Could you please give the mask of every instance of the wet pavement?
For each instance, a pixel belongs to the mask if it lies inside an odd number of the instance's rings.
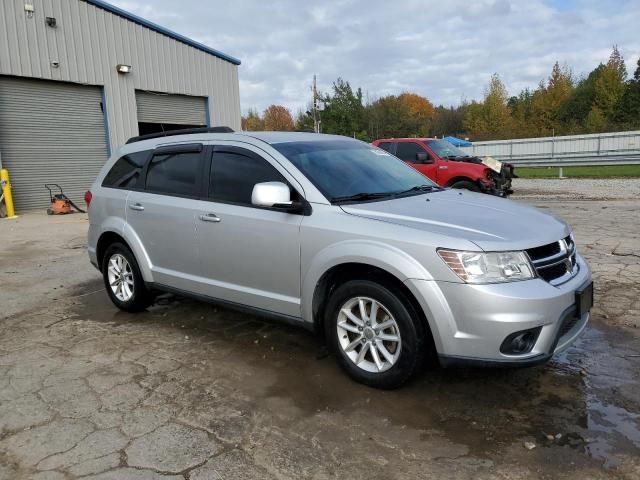
[[[443,369],[432,365],[400,391],[379,391],[351,382],[325,352],[321,341],[306,331],[166,294],[150,311],[135,315],[117,311],[110,302],[96,273],[88,275],[71,295],[51,301],[35,296],[29,308],[0,320],[0,479],[56,479],[70,478],[127,479],[178,478],[198,479],[305,478],[429,478],[476,479],[565,478],[640,478],[640,328],[640,234],[635,201],[559,203],[550,198],[539,205],[565,217],[574,228],[578,246],[593,266],[597,289],[593,320],[579,342],[544,366],[521,369]]]

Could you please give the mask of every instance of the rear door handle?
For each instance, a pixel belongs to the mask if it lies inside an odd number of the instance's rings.
[[[144,211],[144,206],[139,203],[135,203],[137,204],[130,204],[129,207],[131,210],[140,211]]]
[[[212,213],[208,213],[210,214],[203,214],[199,216],[199,217],[201,221],[217,223],[221,222],[221,219],[216,215]]]

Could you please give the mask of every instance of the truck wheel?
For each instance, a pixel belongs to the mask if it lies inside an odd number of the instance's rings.
[[[329,300],[326,311],[325,326],[328,345],[335,351],[339,363],[349,376],[356,381],[372,387],[387,389],[397,388],[408,380],[424,362],[424,336],[419,317],[401,291],[389,286],[367,280],[353,280],[345,283],[336,289]]]
[[[120,242],[111,244],[107,249],[103,258],[102,270],[105,286],[110,299],[119,309],[130,312],[137,312],[145,310],[152,303],[153,297],[145,285],[136,260],[130,249]]]
[[[455,181],[452,185],[451,183],[451,188],[458,189],[466,189],[470,191],[476,192],[480,192],[480,189],[474,182],[465,180]]]

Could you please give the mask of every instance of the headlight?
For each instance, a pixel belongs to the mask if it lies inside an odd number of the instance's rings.
[[[526,253],[518,251],[498,252],[470,252],[439,249],[438,254],[447,265],[465,282],[477,284],[496,283],[516,281],[530,279],[536,277]]]

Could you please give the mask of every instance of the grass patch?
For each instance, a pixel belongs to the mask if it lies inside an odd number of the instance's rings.
[[[640,177],[640,165],[612,165],[610,166],[575,166],[563,167],[563,176],[571,178],[601,178],[624,177]],[[559,178],[559,167],[515,167],[515,174],[522,178]]]

